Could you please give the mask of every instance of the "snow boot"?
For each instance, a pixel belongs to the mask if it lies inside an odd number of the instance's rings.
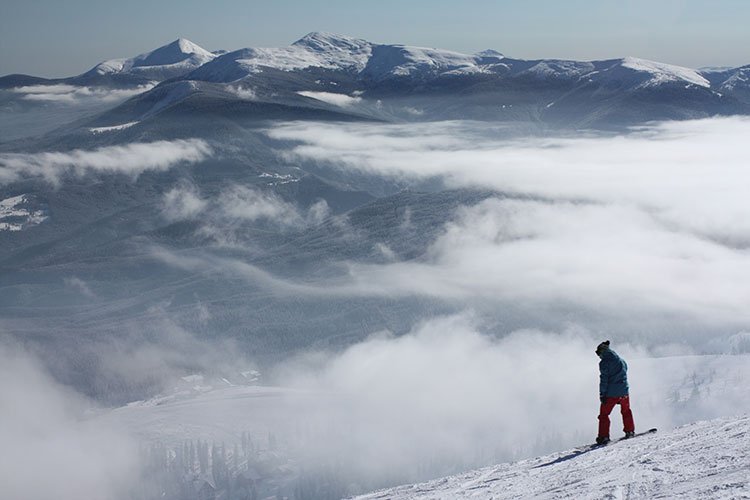
[[[605,445],[610,442],[610,438],[607,436],[600,436],[596,438],[596,444],[599,445]]]

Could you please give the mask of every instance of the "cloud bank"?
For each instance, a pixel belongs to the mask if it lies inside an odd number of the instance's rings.
[[[697,321],[700,325],[738,330],[750,322],[745,305],[750,298],[748,249],[750,241],[750,202],[746,193],[748,158],[743,142],[750,131],[750,118],[724,118],[694,121],[659,123],[619,136],[579,136],[575,138],[513,138],[500,126],[461,122],[398,125],[342,124],[290,124],[267,131],[271,137],[298,143],[287,155],[297,161],[312,161],[333,168],[409,180],[440,178],[447,186],[495,190],[498,195],[482,203],[460,209],[420,259],[377,265],[349,262],[349,287],[371,295],[420,295],[476,305],[481,304],[542,311],[556,322],[567,317],[579,322],[596,315],[610,325],[641,321],[645,328],[678,335],[675,325]]]
[[[469,313],[424,321],[408,334],[397,338],[384,331],[337,354],[310,354],[290,364],[282,378],[283,384],[319,395],[321,401],[296,409],[312,424],[326,430],[314,447],[315,460],[347,457],[344,462],[371,478],[389,474],[398,478],[399,471],[414,471],[430,462],[438,468],[433,473],[449,473],[452,467],[470,467],[557,451],[594,440],[596,432],[598,405],[598,360],[593,351],[601,340],[585,330],[573,328],[556,332],[521,329],[501,338],[487,334],[481,320]],[[650,358],[654,354],[625,340],[613,339],[613,348],[627,359],[636,426],[641,429],[657,426],[663,429],[691,421],[748,411],[748,402],[741,402],[744,389],[727,385],[726,380],[747,378],[746,358]],[[614,414],[612,434],[620,435],[620,414]],[[418,472],[408,480],[420,480]]]
[[[54,381],[32,357],[20,350],[0,344],[0,376],[5,382],[0,392],[0,435],[6,459],[0,469],[0,481],[3,485],[3,497],[33,500],[56,498],[67,500],[86,498],[123,498],[138,476],[139,466],[138,448],[126,434],[99,422],[85,419],[84,412],[89,404],[78,395]]]
[[[161,141],[146,143],[135,143],[119,146],[107,146],[92,150],[75,150],[64,152],[20,153],[0,153],[0,183],[9,183],[24,178],[41,178],[53,184],[58,184],[62,176],[72,174],[80,177],[92,172],[129,175],[134,178],[146,171],[153,170],[160,171],[167,170],[180,163],[194,163],[204,160],[212,153],[212,149],[205,141],[197,139]]]
[[[321,162],[335,167],[400,178],[417,179],[440,177],[450,186],[490,188],[505,192],[537,195],[553,199],[630,203],[654,211],[668,222],[705,235],[744,244],[750,243],[750,221],[740,216],[748,206],[743,187],[746,179],[747,157],[743,141],[750,131],[750,119],[743,117],[727,118],[663,123],[639,129],[630,134],[611,137],[594,136],[570,138],[508,139],[504,127],[468,122],[450,122],[402,125],[338,124],[292,124],[268,130],[268,135],[274,138],[299,142],[290,154],[296,158]]]
[[[632,205],[608,204],[584,204],[491,198],[477,205],[460,209],[454,221],[446,225],[443,233],[429,248],[425,259],[384,265],[350,264],[350,275],[360,288],[387,293],[413,294],[468,301],[501,302],[539,307],[552,304],[573,307],[623,320],[635,313],[650,317],[668,314],[708,321],[750,322],[746,306],[750,296],[750,258],[745,251],[731,248],[688,232],[672,230],[651,214]]]

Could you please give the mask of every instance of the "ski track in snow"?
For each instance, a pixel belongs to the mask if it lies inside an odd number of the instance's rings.
[[[648,435],[598,448],[577,455],[571,450],[533,459],[490,467],[429,482],[385,490],[358,497],[358,499],[445,499],[449,498],[504,499],[532,498],[537,499],[640,499],[663,498],[728,499],[750,499],[750,415],[739,418],[699,422],[682,427],[670,432]]]

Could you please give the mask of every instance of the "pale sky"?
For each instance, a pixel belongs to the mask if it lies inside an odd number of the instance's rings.
[[[20,73],[51,77],[74,76],[109,58],[130,57],[184,37],[209,50],[287,45],[311,31],[326,31],[364,38],[373,42],[426,46],[471,53],[491,48],[511,57],[536,58],[601,59],[630,55],[690,67],[715,66],[738,66],[750,63],[750,0],[460,0],[369,0],[272,0],[130,0],[126,1],[92,0],[0,0],[0,75]]]

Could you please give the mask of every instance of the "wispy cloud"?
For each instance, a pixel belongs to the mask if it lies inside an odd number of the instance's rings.
[[[53,85],[35,85],[12,88],[12,92],[22,95],[21,99],[29,101],[62,103],[63,104],[72,104],[97,101],[102,102],[113,102],[120,101],[147,91],[154,87],[154,84],[142,85],[132,89],[112,89],[100,87],[79,86],[63,84]]]
[[[241,99],[246,100],[253,101],[257,99],[257,93],[253,88],[249,87],[238,86],[230,88],[230,89],[235,95]]]
[[[202,230],[204,234],[226,235],[233,227],[246,222],[264,222],[275,225],[278,231],[318,224],[330,215],[330,210],[325,200],[318,200],[306,210],[282,199],[271,191],[265,191],[258,187],[239,185],[230,185],[212,197],[203,197],[195,185],[183,182],[165,194],[163,202],[163,214],[169,220],[191,220],[200,218],[206,223]]]
[[[23,153],[8,153],[0,154],[0,183],[12,182],[22,178],[42,178],[57,185],[62,175],[71,174],[82,176],[91,172],[123,174],[135,177],[148,170],[166,170],[180,163],[192,163],[201,161],[212,153],[212,149],[205,141],[197,139],[161,141],[146,143],[133,143],[121,146],[109,146],[91,150],[83,150],[79,149],[63,152]]]
[[[233,186],[221,194],[218,203],[221,212],[227,216],[234,219],[253,221],[261,219],[277,222],[284,225],[298,225],[302,220],[300,214],[294,206],[280,199],[272,193],[244,186]]]
[[[361,102],[363,98],[356,96],[353,97],[345,94],[327,92],[305,91],[301,91],[297,93],[303,96],[312,98],[333,105],[346,108],[351,107]]]
[[[183,183],[171,189],[165,193],[163,201],[163,214],[166,219],[170,221],[174,221],[190,219],[201,213],[207,207],[207,202],[201,198],[197,188],[192,184],[183,182]]]
[[[85,281],[77,277],[73,276],[65,279],[64,281],[66,286],[72,289],[77,291],[83,295],[89,298],[94,298],[95,296],[91,289]]]

